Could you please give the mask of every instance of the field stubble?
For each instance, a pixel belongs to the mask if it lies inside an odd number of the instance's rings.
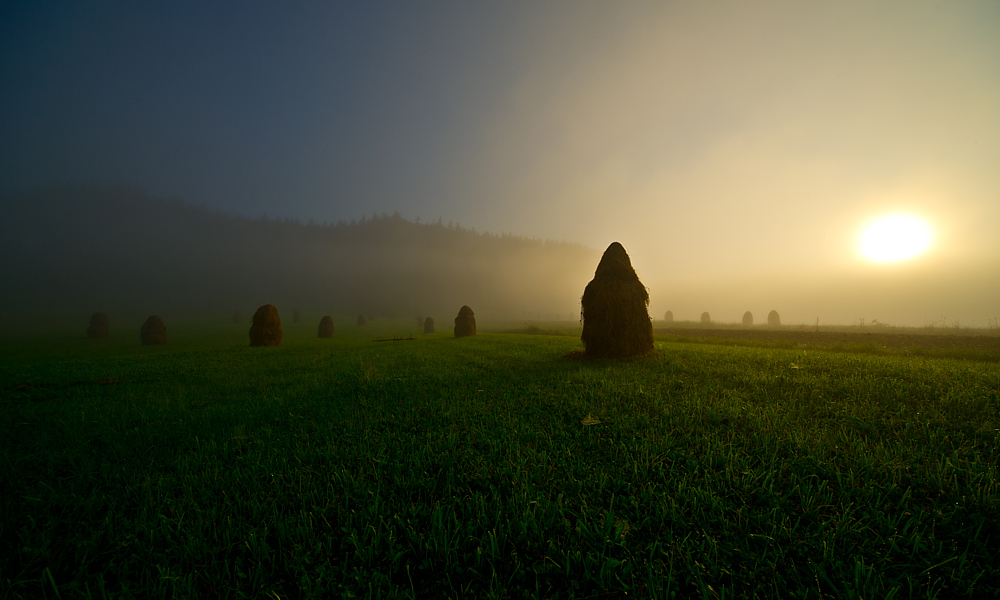
[[[372,344],[376,337],[413,334],[397,323],[374,321],[362,334],[346,320],[333,340],[316,339],[310,327],[291,325],[279,348],[247,348],[245,325],[173,336],[169,346],[143,347],[126,338],[11,341],[0,344],[0,433],[4,454],[0,479],[0,591],[14,597],[347,597],[672,597],[926,598],[983,597],[1000,593],[1000,492],[997,488],[1000,370],[995,362],[770,347],[761,339],[752,347],[656,341],[656,355],[623,361],[570,361],[559,357],[581,344],[569,336],[419,334],[402,344]]]

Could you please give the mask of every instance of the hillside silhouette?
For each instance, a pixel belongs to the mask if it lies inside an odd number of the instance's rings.
[[[570,318],[578,308],[579,296],[598,253],[581,245],[478,232],[454,224],[410,222],[397,214],[377,214],[354,221],[328,224],[236,216],[192,206],[177,199],[158,199],[139,189],[120,186],[62,186],[4,196],[0,201],[0,250],[4,257],[0,281],[0,323],[9,324],[19,320],[88,314],[96,310],[122,315],[177,313],[226,316],[238,307],[248,311],[268,302],[280,308],[393,317],[420,315],[448,316],[465,303],[487,318]]]

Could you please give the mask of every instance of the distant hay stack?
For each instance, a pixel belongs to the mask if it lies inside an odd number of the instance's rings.
[[[109,336],[109,318],[107,314],[102,312],[97,312],[92,314],[87,331],[87,336],[92,339],[103,338]]]
[[[237,324],[241,323],[242,321],[242,314],[240,310],[235,310],[232,319],[232,323]]]
[[[161,317],[154,315],[149,317],[141,327],[140,338],[142,345],[162,345],[167,343],[167,334],[165,325]]]
[[[674,319],[674,318],[673,314],[671,310],[667,310],[664,316],[664,321],[667,323],[672,323]]]
[[[455,337],[464,337],[476,335],[476,324],[474,312],[469,306],[463,305],[455,319],[454,334]]]
[[[753,325],[753,316],[750,311],[746,311],[742,318],[742,326],[749,327]]]
[[[777,327],[781,325],[779,313],[775,310],[771,310],[768,315],[767,322],[768,326],[773,327]]]
[[[250,346],[272,346],[279,345],[282,339],[282,333],[280,320],[277,308],[273,305],[267,304],[258,308],[253,317],[252,321],[252,325],[249,332],[250,342]]]
[[[367,320],[365,316],[363,314],[359,314],[357,318],[357,325],[360,326],[364,326],[367,324]]]
[[[417,315],[416,319],[417,327],[421,329],[424,325],[424,318]]]
[[[615,241],[605,251],[597,267],[594,278],[587,285],[581,299],[582,339],[586,356],[613,358],[647,354],[653,351],[652,322],[648,314],[649,295],[632,267],[629,256],[621,244]]]
[[[331,316],[323,316],[318,327],[318,338],[332,338],[334,333],[334,324]]]
[[[434,333],[434,319],[430,317],[426,317],[423,322],[423,330],[425,334],[429,334]]]
[[[301,315],[301,311],[297,309],[293,311],[293,324],[297,324],[301,323],[302,316]]]
[[[700,321],[701,323],[706,325],[711,324],[711,318],[709,312],[704,312],[701,314]]]

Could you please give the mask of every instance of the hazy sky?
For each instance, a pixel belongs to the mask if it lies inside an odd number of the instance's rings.
[[[3,3],[0,15],[0,191],[27,189],[50,181],[138,183],[153,193],[235,213],[336,221],[384,211],[500,232],[575,241],[600,249],[622,241],[651,294],[654,317],[669,309],[684,319],[708,309],[718,320],[737,321],[745,308],[760,319],[777,307],[787,322],[849,322],[861,318],[916,325],[944,319],[983,326],[1000,314],[1000,2],[907,2],[661,2],[345,3],[45,2]],[[903,263],[875,264],[858,256],[857,239],[866,220],[899,210],[928,220],[935,233],[929,252]]]

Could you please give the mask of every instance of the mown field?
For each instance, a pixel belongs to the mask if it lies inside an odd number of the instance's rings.
[[[164,347],[141,347],[137,332],[113,327],[110,339],[87,340],[80,331],[0,338],[0,596],[33,598],[918,598],[993,597],[1000,594],[1000,489],[1000,366],[987,350],[951,356],[919,355],[846,345],[809,348],[779,340],[701,344],[681,335],[657,336],[656,355],[623,361],[569,360],[562,355],[582,347],[577,336],[485,332],[473,338],[418,334],[413,323],[377,320],[364,329],[340,319],[334,340],[316,340],[314,320],[310,325],[285,325],[285,341],[277,348],[248,348],[247,325],[167,325],[172,340]],[[414,341],[372,342],[413,333]]]

